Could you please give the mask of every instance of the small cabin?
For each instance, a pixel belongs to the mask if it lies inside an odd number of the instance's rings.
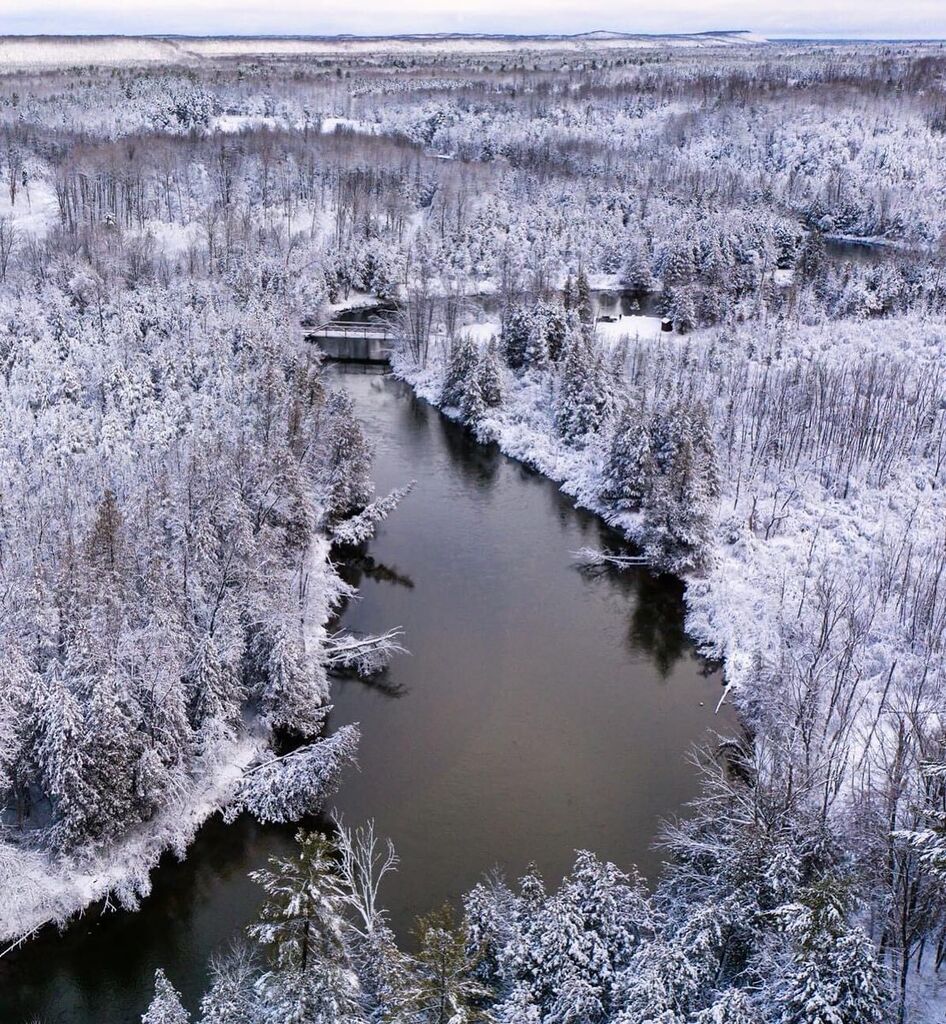
[[[673,331],[673,324],[672,319],[668,317],[664,317],[661,321],[661,332],[669,333]]]

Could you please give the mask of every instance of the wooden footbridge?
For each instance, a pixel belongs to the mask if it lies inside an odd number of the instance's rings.
[[[389,360],[394,333],[393,324],[381,319],[364,321],[333,320],[305,329],[306,340],[318,345],[324,357],[329,361],[380,364],[386,364]]]

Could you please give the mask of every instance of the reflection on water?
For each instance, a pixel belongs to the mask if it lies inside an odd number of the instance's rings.
[[[201,831],[193,852],[183,863],[167,854],[153,877],[153,890],[138,913],[105,912],[95,907],[60,935],[52,929],[0,961],[0,1020],[5,1024],[133,1024],[138,1024],[150,998],[155,968],[163,965],[192,1007],[197,1005],[204,986],[208,956],[215,950],[225,951],[231,941],[242,934],[255,915],[259,903],[256,885],[247,877],[247,871],[264,863],[269,855],[283,855],[291,851],[295,827],[260,826],[246,815],[229,827],[214,818]]]
[[[340,374],[377,449],[375,473],[380,493],[416,478],[417,486],[374,538],[344,569],[361,591],[342,616],[344,626],[369,633],[401,625],[411,655],[399,657],[376,686],[342,678],[335,684],[330,727],[357,720],[362,729],[359,769],[346,775],[335,803],[350,823],[371,818],[397,845],[402,864],[383,894],[396,929],[404,936],[414,916],[467,889],[494,864],[517,876],[533,859],[550,879],[568,869],[576,847],[588,847],[624,866],[636,862],[652,877],[660,865],[651,845],[661,817],[677,812],[696,790],[686,753],[712,729],[731,730],[731,719],[713,717],[720,679],[694,652],[684,634],[680,584],[639,570],[584,572],[574,565],[570,553],[586,545],[620,548],[621,540],[591,515],[576,511],[552,483],[474,440],[387,376]],[[154,878],[154,891],[137,914],[92,914],[60,936],[50,933],[0,962],[0,1020],[5,1024],[39,1018],[52,1024],[120,1024],[137,1022],[147,1002],[154,967],[164,966],[192,1009],[205,987],[208,959],[241,932],[257,911],[260,893],[245,874],[289,847],[294,828],[263,828],[243,818],[231,828],[214,821],[204,828],[183,865],[168,857]]]
[[[661,817],[676,812],[694,793],[695,781],[685,753],[711,729],[731,730],[731,719],[713,717],[720,677],[694,651],[683,631],[682,586],[673,578],[655,578],[643,569],[581,571],[570,554],[585,545],[623,549],[623,540],[594,516],[575,510],[553,483],[472,438],[390,378],[344,376],[377,449],[377,486],[381,492],[416,478],[417,486],[370,544],[370,556],[414,582],[409,590],[361,575],[359,596],[344,615],[349,627],[368,632],[402,625],[411,655],[392,664],[385,685],[403,685],[408,693],[394,702],[358,681],[344,680],[337,689],[332,726],[358,720],[363,733],[359,772],[347,776],[336,800],[350,821],[374,817],[381,832],[392,836],[402,857],[399,872],[386,897],[395,927],[403,933],[415,913],[470,886],[494,864],[515,877],[532,859],[551,878],[568,869],[576,847],[588,846],[624,865],[635,862],[653,877],[661,860],[651,847]]]

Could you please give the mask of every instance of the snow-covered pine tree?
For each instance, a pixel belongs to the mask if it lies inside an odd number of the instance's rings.
[[[709,416],[705,406],[701,403],[694,407],[689,416],[689,424],[692,435],[694,453],[703,491],[708,501],[715,502],[719,499],[721,491],[720,472],[716,446],[712,434]]]
[[[642,245],[632,242],[627,248],[621,273],[621,282],[624,287],[638,297],[652,290],[655,284],[649,260]]]
[[[326,404],[326,435],[323,445],[320,476],[327,493],[325,516],[330,521],[340,520],[358,512],[370,501],[373,488],[370,476],[371,448],[355,415],[351,397],[343,392],[333,392]]]
[[[415,931],[419,948],[415,958],[416,982],[417,987],[416,1002],[420,1020],[427,1024],[449,1024],[461,1021],[473,1024],[478,1021],[487,1022],[490,1015],[480,1008],[489,991],[476,975],[476,963],[469,950],[465,925],[456,921],[453,909],[448,903],[419,919]]]
[[[163,970],[159,968],[155,973],[155,994],[149,1007],[141,1019],[143,1024],[190,1024],[190,1015],[183,1007],[179,994],[168,980]]]
[[[337,788],[342,770],[355,761],[359,737],[358,727],[347,724],[328,737],[297,749],[279,758],[273,758],[246,773],[235,798],[227,812],[228,819],[233,819],[246,810],[262,822],[291,822],[321,810],[325,801]]]
[[[459,409],[471,382],[475,379],[478,359],[477,349],[471,338],[464,333],[452,341],[441,393],[441,402],[446,407]]]
[[[593,341],[593,354],[591,370],[586,387],[586,403],[594,409],[595,422],[592,429],[594,433],[600,430],[613,418],[616,398],[612,368],[603,350]]]
[[[339,890],[330,843],[317,832],[300,832],[297,836],[297,851],[289,861],[272,857],[268,868],[253,872],[251,877],[261,885],[266,895],[258,922],[249,931],[262,944],[272,949],[271,970],[261,979],[260,988],[267,1005],[265,1020],[274,1024],[293,1024],[297,1021],[353,1024],[364,1021],[359,1002],[356,978],[352,970],[341,926],[344,906]]]
[[[86,731],[81,705],[67,683],[61,677],[55,676],[40,706],[38,725],[39,737],[38,753],[43,773],[44,789],[53,806],[55,823],[51,831],[50,842],[56,848],[66,851],[75,849],[96,836],[99,809],[95,789],[89,780],[94,767],[89,763],[85,743]]]
[[[545,331],[546,325],[543,318],[539,316],[532,316],[532,327],[529,333],[523,354],[523,368],[540,371],[547,369],[549,362],[549,350]]]
[[[570,272],[566,278],[562,294],[562,302],[566,315],[577,307],[577,295],[574,280]]]
[[[566,344],[565,356],[558,371],[558,388],[556,398],[556,422],[560,436],[571,444],[581,444],[586,437],[599,429],[610,398],[609,390],[605,389],[600,354],[592,351],[592,343],[572,324]]]
[[[496,408],[502,405],[504,394],[504,385],[502,368],[496,338],[492,337],[481,354],[478,367],[479,391],[486,408]]]
[[[614,1015],[612,1024],[641,1024],[646,1021],[655,1024],[683,1024],[691,1019],[689,1014],[697,1008],[698,995],[705,982],[698,967],[691,959],[685,949],[675,942],[659,938],[644,944],[638,954],[616,982],[615,998],[620,1002],[620,1010]]]
[[[772,998],[781,1006],[780,1024],[880,1024],[889,1019],[890,1001],[884,980],[884,968],[872,943],[860,928],[847,924],[848,898],[843,888],[831,879],[810,886],[802,892],[799,902],[780,908],[777,914],[795,945],[794,956],[784,975],[771,989]]]
[[[325,685],[323,673],[314,671],[306,662],[303,642],[296,625],[277,621],[260,627],[255,632],[251,648],[255,691],[260,700],[260,710],[265,721],[272,727],[289,729],[304,736],[311,736],[318,733],[324,721]]]
[[[579,269],[576,281],[576,307],[581,324],[586,331],[594,325],[594,312],[589,281],[583,267]]]
[[[564,353],[565,340],[568,332],[568,311],[564,306],[552,303],[544,303],[543,308],[544,328],[549,359],[554,362],[559,362]]]
[[[711,1005],[696,1013],[692,1019],[693,1024],[766,1024],[761,1011],[754,1006],[746,992],[738,988],[731,988],[722,993]]]
[[[584,433],[585,423],[581,406],[587,380],[591,372],[591,358],[586,341],[579,331],[570,331],[566,344],[566,351],[558,375],[558,388],[556,396],[556,422],[560,436],[570,442],[576,442]]]
[[[709,556],[712,543],[713,503],[706,491],[697,463],[691,438],[683,435],[676,446],[668,473],[655,475],[652,489],[645,508],[646,551],[652,563],[670,571],[681,572],[702,567]]]
[[[472,427],[476,428],[486,411],[486,405],[481,389],[479,365],[474,365],[464,385],[459,405],[460,414],[464,422]]]
[[[642,406],[628,403],[624,406],[613,433],[602,480],[602,496],[621,510],[639,511],[651,492],[654,471],[650,434],[646,421],[646,412]]]
[[[0,663],[0,807],[9,800],[13,813],[12,821],[18,827],[30,810],[30,794],[36,783],[34,775],[36,769],[35,758],[31,756],[31,745],[34,740],[36,708],[40,704],[41,680],[18,650],[8,647],[5,658]]]
[[[814,282],[820,279],[824,274],[827,261],[826,247],[822,233],[819,229],[813,228],[803,240],[798,253],[798,265],[804,279],[809,282]]]
[[[786,223],[777,223],[773,230],[776,253],[776,268],[785,270],[793,268],[801,245],[801,238],[797,227],[790,228]]]
[[[667,316],[672,320],[674,328],[679,334],[688,334],[696,325],[696,308],[691,290],[686,287],[678,286],[673,288],[671,296],[668,303]]]
[[[658,271],[665,290],[688,284],[692,281],[695,271],[692,246],[689,240],[684,237],[665,244],[660,253],[658,260]]]
[[[208,633],[197,642],[192,661],[185,675],[192,724],[198,729],[210,720],[216,722],[228,729],[237,719],[244,695],[237,675],[232,668],[223,662],[213,636]]]
[[[520,370],[525,364],[525,353],[533,327],[531,309],[520,305],[515,305],[506,310],[503,316],[501,328],[501,341],[503,354],[507,364],[511,369]]]
[[[578,851],[572,871],[546,905],[542,916],[541,967],[547,973],[546,996],[550,1020],[608,1019],[615,1008],[614,983],[631,962],[641,935],[652,925],[652,915],[643,881],[637,874],[632,879],[612,864],[600,861],[588,851]]]

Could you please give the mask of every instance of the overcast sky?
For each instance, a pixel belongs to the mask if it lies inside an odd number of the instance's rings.
[[[53,33],[310,34],[459,31],[478,32],[579,32],[599,28],[638,32],[686,32],[745,27],[772,36],[908,38],[946,38],[946,0],[616,0],[386,0],[359,0],[343,3],[320,0],[57,0],[0,0],[0,33]]]

